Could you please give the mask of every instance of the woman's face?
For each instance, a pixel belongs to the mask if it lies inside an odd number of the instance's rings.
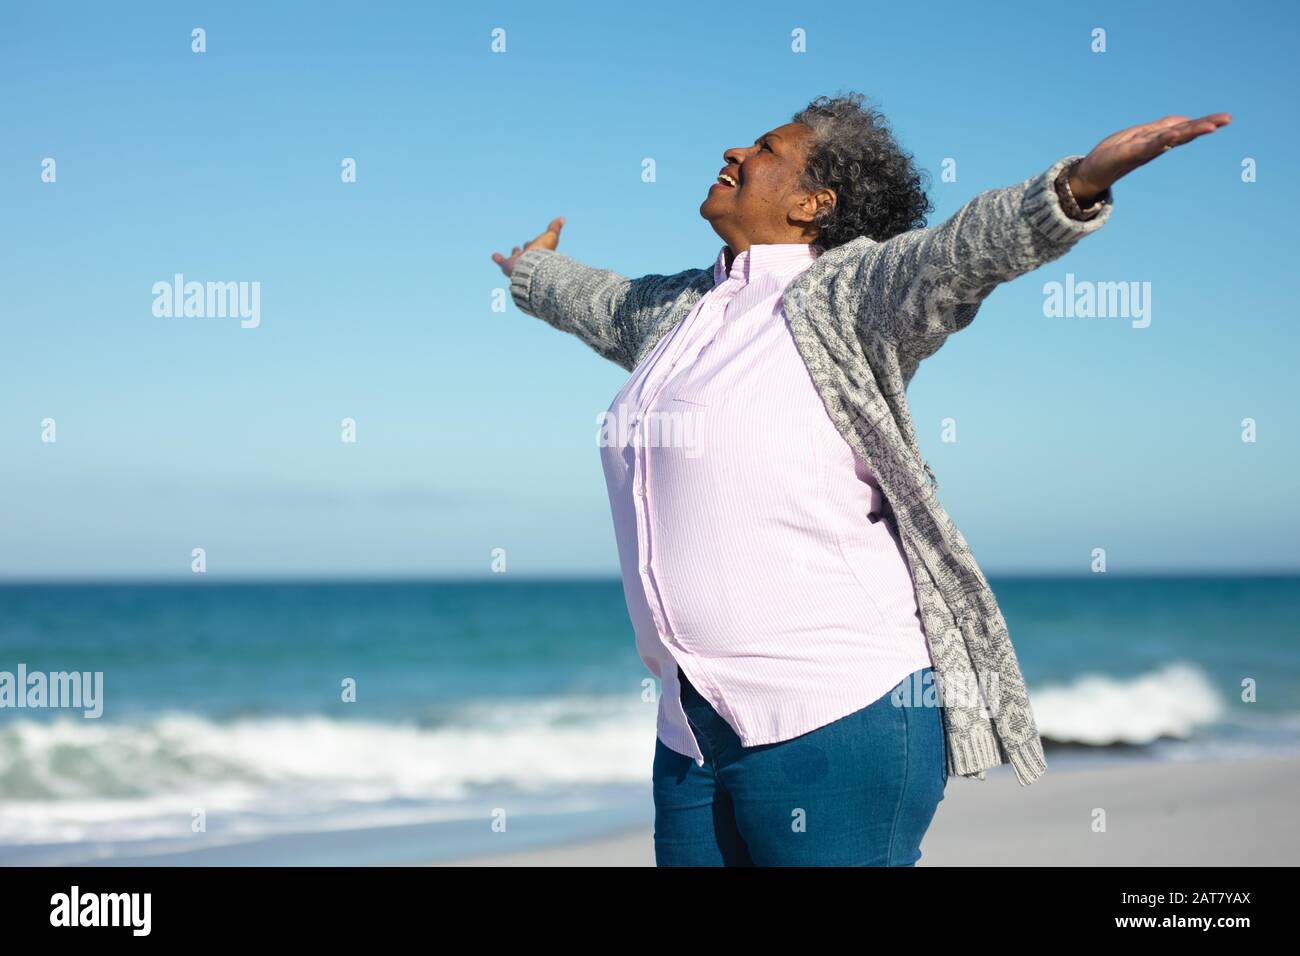
[[[817,196],[800,190],[798,182],[804,168],[812,130],[802,124],[790,123],[765,133],[751,146],[728,149],[723,154],[726,165],[720,172],[732,178],[736,185],[713,184],[699,211],[735,254],[754,244],[810,242],[813,237],[806,227],[812,220]]]

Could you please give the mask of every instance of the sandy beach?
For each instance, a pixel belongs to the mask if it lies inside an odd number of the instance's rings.
[[[1018,866],[1214,866],[1218,865],[1279,866],[1300,864],[1300,829],[1293,824],[1300,787],[1300,756],[1121,765],[1082,769],[1051,769],[1031,787],[1021,788],[1007,767],[990,773],[985,781],[952,779],[922,848],[921,866],[1007,865]],[[651,830],[640,829],[590,841],[566,844],[515,853],[422,865],[525,866],[654,866]],[[1104,810],[1104,831],[1094,823]]]

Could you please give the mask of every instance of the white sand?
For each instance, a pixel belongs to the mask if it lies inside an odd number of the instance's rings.
[[[1031,786],[1022,789],[1007,766],[991,772],[985,781],[953,778],[922,846],[921,865],[948,866],[987,865],[1121,866],[1300,865],[1300,828],[1294,824],[1300,798],[1300,756],[1178,763],[1147,763],[1087,769],[1052,769]],[[640,830],[608,838],[504,855],[430,865],[543,866],[654,866],[652,832]],[[1105,810],[1105,832],[1094,832],[1094,813]]]

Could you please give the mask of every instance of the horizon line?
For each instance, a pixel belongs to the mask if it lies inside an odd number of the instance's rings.
[[[397,583],[455,584],[512,581],[523,583],[622,583],[618,573],[565,572],[550,574],[532,574],[515,572],[470,574],[443,573],[403,574],[389,572],[373,574],[339,574],[319,573],[217,576],[207,572],[203,574],[178,575],[166,577],[145,575],[131,576],[88,575],[60,577],[0,577],[0,587],[43,586],[104,586],[108,585],[175,586],[191,584],[201,586],[297,584],[374,584]],[[985,571],[986,577],[1003,579],[1080,580],[1106,577],[1127,579],[1266,578],[1300,577],[1300,568],[1268,568],[1264,569],[1145,569],[1099,572],[1083,571],[1033,570]]]

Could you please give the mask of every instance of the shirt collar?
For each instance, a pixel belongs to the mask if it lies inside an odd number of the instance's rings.
[[[714,270],[714,288],[731,278],[747,284],[753,277],[764,274],[775,274],[781,278],[789,279],[803,270],[820,254],[818,249],[810,244],[800,243],[783,243],[779,244],[755,244],[735,256],[729,273],[725,267],[727,247],[724,243],[715,261]]]

